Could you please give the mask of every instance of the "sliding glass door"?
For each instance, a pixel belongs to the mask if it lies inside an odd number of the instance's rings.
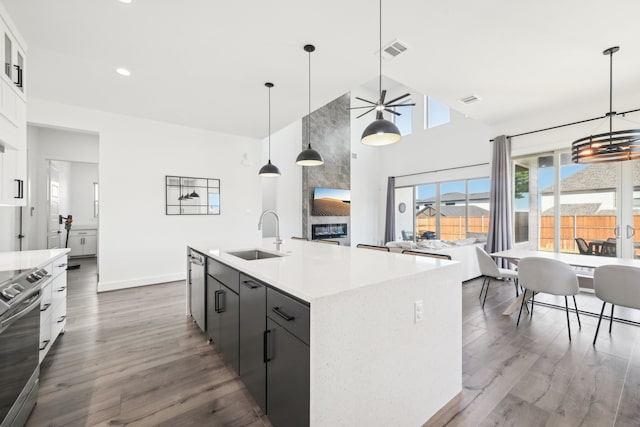
[[[638,162],[618,162],[594,164],[572,164],[569,152],[555,152],[515,161],[514,217],[516,242],[529,242],[530,248],[536,242],[535,249],[574,253],[590,253],[603,256],[622,257],[630,258],[640,254],[640,236],[635,236],[635,228],[640,222],[640,167]]]

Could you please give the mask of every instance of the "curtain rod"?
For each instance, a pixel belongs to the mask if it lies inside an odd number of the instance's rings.
[[[391,176],[394,178],[399,178],[419,175],[431,173],[435,173],[440,172],[452,170],[467,168],[471,167],[488,165],[491,163],[487,162],[484,162],[486,163],[481,163],[469,165],[454,167],[442,169],[427,171],[408,174],[403,175]]]
[[[605,115],[588,119],[578,121],[560,125],[545,128],[513,135],[506,137],[513,138],[527,135],[541,132],[570,126],[597,120],[603,119],[608,117],[608,114]],[[624,116],[624,115],[640,111],[640,108],[631,110],[620,113],[616,113],[615,116],[620,115]],[[494,142],[494,139],[491,139],[490,142]]]

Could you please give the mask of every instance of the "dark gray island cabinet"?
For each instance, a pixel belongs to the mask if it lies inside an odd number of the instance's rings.
[[[217,347],[225,360],[239,375],[250,393],[275,427],[309,426],[309,306],[274,289],[262,282],[209,257],[207,261],[206,300],[206,333]]]
[[[273,238],[219,247],[188,245],[205,256],[206,284],[203,289],[187,285],[188,301],[204,301],[207,333],[224,359],[237,373],[250,393],[275,427],[374,426],[420,426],[461,391],[462,336],[461,331],[461,270],[458,262],[299,241],[287,241],[280,252],[273,251]]]

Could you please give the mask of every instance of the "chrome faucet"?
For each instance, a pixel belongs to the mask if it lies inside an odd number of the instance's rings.
[[[258,230],[261,230],[262,224],[263,219],[265,215],[270,213],[274,215],[276,219],[276,238],[275,243],[277,252],[278,251],[280,251],[280,246],[283,242],[281,239],[279,231],[279,216],[274,210],[270,209],[266,210],[261,214],[260,219],[258,225]]]

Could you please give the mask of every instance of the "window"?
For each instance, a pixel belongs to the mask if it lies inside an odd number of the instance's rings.
[[[399,106],[392,109],[401,115],[400,116],[392,115],[394,124],[398,127],[402,136],[410,135],[412,132],[412,106]],[[404,103],[411,103],[410,99],[401,102]]]
[[[450,121],[450,108],[445,104],[431,97],[425,96],[424,100],[425,110],[425,129],[429,129],[432,128],[449,123]]]
[[[98,218],[98,209],[99,203],[98,205],[99,200],[98,183],[94,182],[93,185],[93,214],[94,218]]]
[[[530,183],[530,173],[529,166],[525,163],[516,163],[515,167],[514,200],[514,235],[515,243],[527,242],[529,238],[530,195],[529,187]]]
[[[419,185],[412,187],[402,187],[396,189],[396,203],[402,202],[409,206],[410,200],[414,200],[415,211],[412,218],[407,218],[406,215],[400,216],[396,211],[396,236],[405,240],[429,240],[433,239],[452,240],[471,238],[486,240],[489,222],[489,178],[452,181]],[[413,223],[415,232],[408,232],[411,219]],[[402,237],[397,233],[402,231]]]

